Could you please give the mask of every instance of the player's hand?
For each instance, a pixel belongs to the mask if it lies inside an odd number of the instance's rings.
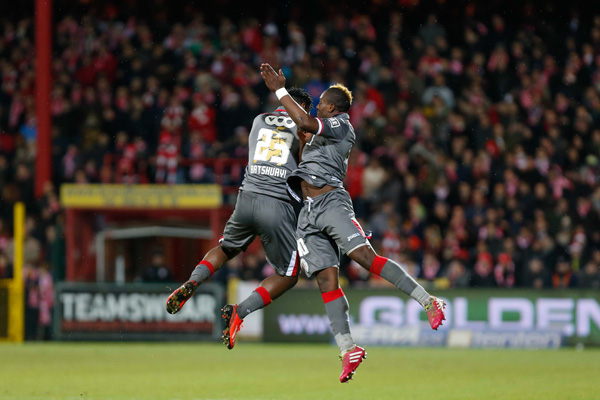
[[[268,63],[262,63],[260,69],[261,75],[265,83],[269,90],[274,92],[281,88],[284,88],[286,80],[281,69],[280,69],[278,74]]]

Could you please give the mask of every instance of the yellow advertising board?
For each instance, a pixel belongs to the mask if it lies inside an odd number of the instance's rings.
[[[222,195],[221,186],[214,184],[176,185],[160,185],[156,184],[136,185],[104,184],[62,184],[60,191],[60,200],[63,208],[140,208],[163,209],[216,209],[222,205]]]

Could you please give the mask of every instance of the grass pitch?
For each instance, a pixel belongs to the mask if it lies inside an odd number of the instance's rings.
[[[368,347],[368,357],[358,370],[355,379],[346,384],[338,383],[341,365],[337,358],[337,348],[329,345],[288,345],[240,343],[231,352],[219,344],[193,343],[52,343],[0,344],[0,400],[25,399],[45,400],[68,399],[90,400],[111,399],[187,399],[290,399],[331,400],[338,399],[483,400],[504,399],[519,400],[590,400],[599,399],[600,349],[580,351],[569,349],[553,351],[425,349]]]

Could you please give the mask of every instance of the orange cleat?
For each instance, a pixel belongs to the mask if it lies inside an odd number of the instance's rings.
[[[425,309],[427,313],[430,325],[431,325],[432,329],[436,330],[442,325],[442,321],[446,319],[443,311],[446,305],[444,301],[436,297],[431,296],[427,305],[426,303]]]
[[[181,286],[172,293],[168,298],[166,306],[167,312],[171,314],[175,314],[180,311],[183,306],[192,296],[199,285],[196,281],[188,281]]]
[[[243,326],[243,319],[240,319],[237,313],[238,305],[225,305],[222,309],[222,316],[225,322],[225,328],[223,331],[222,339],[224,344],[226,345],[228,349],[232,349],[235,345],[236,337],[238,332]]]

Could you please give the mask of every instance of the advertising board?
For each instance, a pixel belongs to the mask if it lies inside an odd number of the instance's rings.
[[[222,329],[219,311],[223,304],[223,290],[219,285],[205,284],[199,287],[195,294],[178,314],[172,315],[167,313],[165,308],[166,300],[174,288],[168,288],[163,284],[129,284],[125,285],[82,283],[65,283],[57,285],[54,319],[54,329],[55,337],[60,340],[209,340],[220,338]]]
[[[600,293],[591,291],[473,290],[435,292],[447,302],[446,314],[447,319],[437,332],[430,329],[425,313],[419,304],[399,291],[387,290],[346,289],[346,293],[350,306],[350,315],[352,334],[357,343],[368,345],[409,346],[507,347],[524,348],[553,348],[568,344],[600,345]],[[317,289],[293,289],[264,310],[264,340],[271,342],[332,342],[329,323],[321,297]]]

